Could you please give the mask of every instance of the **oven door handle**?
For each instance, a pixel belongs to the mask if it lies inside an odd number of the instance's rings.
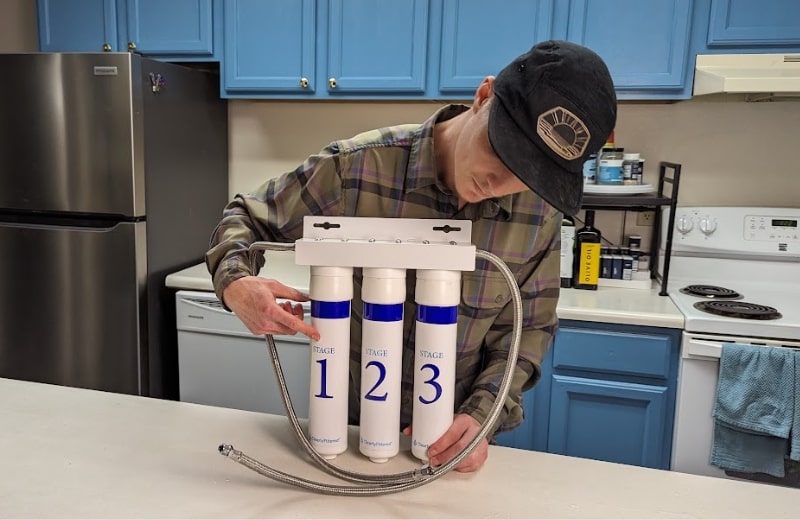
[[[686,342],[683,354],[683,358],[694,359],[720,359],[722,351],[722,342],[709,341],[697,339],[691,339]]]

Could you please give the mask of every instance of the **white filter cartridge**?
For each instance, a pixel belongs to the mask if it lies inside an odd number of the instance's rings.
[[[423,461],[428,461],[427,448],[441,437],[451,425],[453,420],[454,406],[458,306],[461,293],[461,271],[417,270],[415,297],[417,305],[413,405],[412,440],[412,455]]]
[[[406,274],[404,269],[386,268],[364,268],[362,296],[364,311],[362,327],[360,422],[359,451],[376,463],[386,462],[399,452],[402,356],[403,346],[403,308],[406,292]]]
[[[320,333],[320,341],[311,341],[310,384],[308,432],[310,442],[316,451],[325,458],[330,459],[346,451],[348,443],[348,402],[351,302],[353,295],[353,270],[349,267],[325,267],[311,266],[310,271],[311,323]]]

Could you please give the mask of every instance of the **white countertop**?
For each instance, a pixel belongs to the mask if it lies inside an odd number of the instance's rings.
[[[294,287],[304,292],[308,292],[310,274],[308,266],[302,266],[294,264],[294,252],[270,251],[267,256],[268,263],[261,269],[259,276],[274,278],[289,286]],[[212,279],[204,262],[168,275],[165,280],[166,286],[171,288],[204,291],[214,291]]]
[[[601,287],[594,291],[571,289],[562,289],[557,309],[559,317],[563,319],[683,329],[684,317],[668,296],[658,296],[658,287],[655,282],[653,289],[638,289]],[[261,270],[260,276],[267,276],[278,279],[285,284],[307,292],[309,281],[309,270],[307,266],[294,265],[294,256],[292,252],[270,252],[267,257],[269,265]],[[200,264],[166,276],[166,284],[169,288],[207,291],[213,291],[213,285],[205,264]]]
[[[415,490],[377,497],[333,497],[309,492],[271,481],[217,454],[217,445],[226,442],[269,465],[310,479],[339,482],[311,466],[301,454],[285,417],[95,391],[0,379],[0,518],[32,518],[414,518],[797,518],[800,490],[757,483],[720,479],[492,446],[487,463],[477,474],[451,474]],[[406,470],[416,466],[406,450],[383,466],[373,464],[352,449],[334,462],[351,470],[387,473]]]

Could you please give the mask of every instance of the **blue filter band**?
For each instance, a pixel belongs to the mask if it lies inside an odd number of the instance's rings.
[[[383,322],[390,322],[401,321],[403,318],[403,303],[393,304],[377,304],[364,302],[364,319],[372,321]]]
[[[457,322],[458,310],[458,306],[438,306],[418,305],[417,310],[417,321],[428,324],[441,325],[455,324]]]
[[[349,318],[350,314],[350,300],[334,302],[311,300],[311,316],[315,318],[330,319],[334,319]]]

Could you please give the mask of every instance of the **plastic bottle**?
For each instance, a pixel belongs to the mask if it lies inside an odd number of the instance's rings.
[[[597,179],[597,184],[614,185],[619,185],[623,184],[623,172],[622,174],[624,148],[609,148],[603,148],[598,158]]]
[[[601,247],[601,259],[600,278],[611,278],[612,264],[612,256],[608,247]]]
[[[573,221],[571,217],[566,216],[562,219],[561,228],[560,272],[560,277],[561,281],[560,286],[563,288],[572,288],[574,258],[575,238],[576,229]]]
[[[639,184],[641,176],[634,177],[635,174],[639,174],[642,172],[639,170],[640,154],[638,153],[624,153],[623,155],[622,172],[623,184]]]
[[[598,153],[592,153],[587,160],[583,163],[583,172],[584,184],[596,184],[597,180],[598,157]]]
[[[615,148],[615,133],[613,129],[607,139],[606,143],[604,144],[603,148]]]
[[[601,232],[594,227],[594,210],[586,210],[585,215],[585,225],[576,231],[575,244],[575,249],[576,253],[573,284],[575,289],[586,289],[593,290],[597,289],[598,280],[600,272],[601,250]]]
[[[611,279],[622,279],[623,273],[623,257],[619,248],[613,248],[611,251],[612,260]]]

